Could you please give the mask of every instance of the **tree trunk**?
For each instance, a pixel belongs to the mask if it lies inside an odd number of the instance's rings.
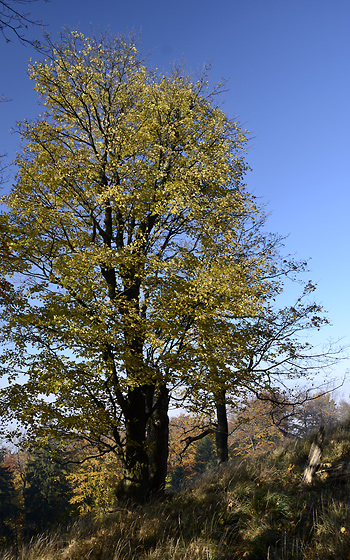
[[[228,426],[226,406],[226,390],[221,390],[214,394],[215,405],[217,418],[216,437],[217,462],[220,466],[220,464],[228,461]]]
[[[130,391],[127,407],[124,411],[125,419],[125,442],[123,480],[119,483],[116,493],[118,498],[122,500],[129,500],[136,503],[143,503],[153,494],[159,494],[164,491],[167,471],[168,448],[169,438],[169,420],[168,416],[169,392],[165,386],[161,386],[154,391],[154,387],[148,387],[136,388]],[[152,405],[155,409],[152,414]]]
[[[169,392],[166,386],[160,386],[156,391],[154,398],[156,409],[150,419],[148,427],[149,454],[150,474],[150,489],[153,494],[160,494],[164,491],[167,471],[167,465],[169,446],[169,419],[168,415],[169,397]]]
[[[129,396],[127,410],[124,410],[125,422],[125,445],[123,473],[124,477],[118,486],[116,493],[118,498],[122,500],[126,499],[138,503],[142,503],[146,501],[150,493],[149,462],[146,445],[146,429],[147,419],[145,401],[145,392],[141,386],[130,391]]]

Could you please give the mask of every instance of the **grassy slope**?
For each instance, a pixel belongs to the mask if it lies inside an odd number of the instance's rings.
[[[325,477],[310,487],[301,486],[300,481],[310,447],[310,440],[290,444],[267,455],[251,455],[243,462],[233,462],[222,468],[212,471],[180,493],[136,510],[122,509],[98,520],[87,517],[80,520],[67,533],[38,538],[19,553],[17,560],[203,560],[256,559],[283,560],[350,559],[350,470],[347,478],[339,479]],[[323,462],[334,463],[350,460],[350,424],[341,426],[326,436]],[[0,560],[15,560],[16,555],[7,552],[0,556]]]

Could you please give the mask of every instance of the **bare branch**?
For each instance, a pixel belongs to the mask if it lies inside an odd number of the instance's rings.
[[[33,39],[29,39],[25,36],[27,31],[30,26],[43,26],[42,20],[36,20],[31,17],[30,13],[24,11],[19,7],[33,3],[39,0],[8,0],[6,1],[0,0],[0,30],[7,44],[12,41],[11,37],[17,38],[22,44],[34,46],[36,48],[40,48],[40,41]],[[50,0],[45,0],[43,1],[47,2]]]

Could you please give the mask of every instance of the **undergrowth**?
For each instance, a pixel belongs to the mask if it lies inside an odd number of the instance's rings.
[[[302,485],[301,480],[311,443],[311,438],[295,443],[291,443],[266,455],[252,454],[244,460],[236,461],[206,473],[178,493],[166,495],[162,500],[137,508],[121,508],[107,515],[82,517],[67,530],[37,537],[18,550],[7,550],[0,553],[0,560],[232,560],[314,560],[325,559],[350,560],[350,474],[339,478],[319,477],[311,487]],[[350,425],[342,425],[327,435],[322,461],[333,464],[350,460]]]

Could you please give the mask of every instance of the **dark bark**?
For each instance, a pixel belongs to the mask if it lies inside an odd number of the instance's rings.
[[[169,394],[168,389],[164,386],[157,388],[149,386],[137,388],[130,392],[128,401],[124,409],[125,423],[125,444],[123,456],[124,460],[123,479],[118,486],[116,494],[118,498],[123,501],[127,500],[136,503],[144,503],[152,495],[158,495],[164,492],[167,470],[169,431],[169,420],[168,416]]]
[[[135,272],[132,268],[126,270],[123,278],[125,301],[121,302],[119,310],[124,322],[124,331],[125,345],[128,351],[125,357],[124,362],[128,377],[136,386],[128,391],[127,399],[119,399],[119,404],[122,408],[125,424],[125,438],[123,480],[119,485],[117,491],[118,498],[130,500],[137,503],[144,503],[150,495],[149,458],[147,447],[146,429],[149,418],[149,395],[151,387],[140,384],[144,376],[143,343],[142,328],[134,319],[140,315],[139,303],[140,287],[140,280],[135,278]]]
[[[123,478],[117,489],[117,498],[130,500],[137,503],[142,503],[146,501],[150,492],[149,465],[149,459],[146,447],[146,427],[147,423],[146,404],[146,400],[144,388],[140,387],[130,391],[127,405],[124,411],[125,421],[125,442]]]
[[[151,494],[160,494],[164,491],[166,480],[168,455],[169,449],[169,419],[168,415],[169,397],[169,392],[166,386],[161,386],[155,391],[154,402],[155,410],[150,419],[148,426],[148,431],[147,435],[149,444],[150,487]]]
[[[226,390],[221,390],[214,394],[217,419],[216,434],[216,442],[217,460],[218,464],[220,464],[228,461],[228,425],[226,405]]]

